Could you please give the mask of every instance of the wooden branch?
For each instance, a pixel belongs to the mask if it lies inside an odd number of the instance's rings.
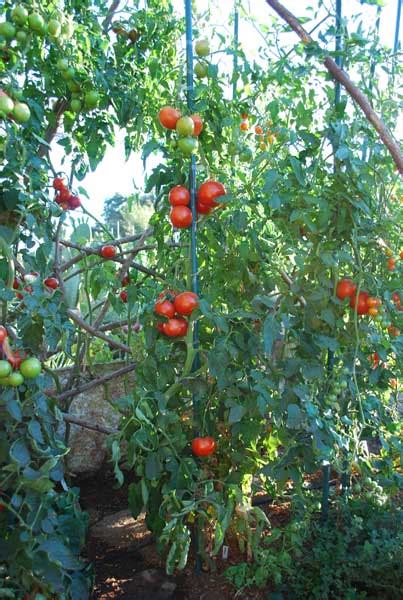
[[[104,325],[100,325],[99,330],[100,331],[109,331],[114,329],[118,329],[128,324],[129,321],[127,319],[120,321],[116,321],[105,323]]]
[[[286,284],[291,288],[294,282],[291,278],[286,272],[281,270],[280,273],[281,277]],[[303,296],[297,295],[297,297],[301,304],[305,307],[307,306],[307,302]]]
[[[59,127],[62,116],[68,106],[67,99],[61,98],[57,100],[53,111],[55,118],[54,124],[49,125],[43,137],[48,144],[50,144],[56,134]],[[47,153],[49,149],[46,145],[41,144],[39,149],[38,154],[40,158],[44,157]]]
[[[130,347],[120,342],[109,337],[102,332],[98,330],[90,325],[79,316],[75,311],[71,309],[67,309],[67,313],[70,318],[82,329],[86,331],[95,337],[101,339],[107,343],[112,347],[118,349],[130,354],[131,352]]]
[[[103,376],[81,385],[76,388],[69,390],[67,390],[59,394],[55,394],[53,390],[45,390],[46,395],[53,397],[56,401],[63,401],[69,398],[90,390],[93,388],[108,382],[113,379],[120,377],[129,373],[135,370],[137,364],[133,363],[128,365],[109,374]]]
[[[88,422],[84,420],[70,415],[62,412],[62,414],[64,421],[81,427],[87,429],[91,430],[108,435],[117,434],[119,430],[107,427],[97,424]]]
[[[336,63],[330,56],[326,56],[323,61],[326,68],[330,72],[334,79],[338,81],[358,104],[368,120],[373,126],[378,133],[380,138],[389,151],[400,173],[403,173],[403,157],[398,144],[382,120],[373,109],[368,99],[354,83],[350,79],[346,73]],[[303,27],[296,17],[277,0],[266,0],[267,4],[273,8],[281,18],[285,20],[288,24],[298,35],[304,43],[314,43],[313,39]]]

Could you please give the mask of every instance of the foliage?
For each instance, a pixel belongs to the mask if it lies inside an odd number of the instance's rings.
[[[391,600],[399,595],[399,588],[402,576],[402,513],[396,506],[378,500],[379,495],[373,493],[347,501],[339,499],[329,519],[325,524],[318,522],[317,514],[310,509],[302,514],[297,512],[293,521],[282,530],[278,528],[272,529],[270,537],[265,538],[253,564],[242,563],[227,569],[227,577],[240,588],[253,585],[264,586],[268,583],[275,584],[279,598],[293,600],[309,598],[313,600],[338,599],[374,599],[380,597]]]
[[[147,196],[141,197],[135,196],[125,197],[119,194],[117,194],[111,198],[105,200],[103,215],[103,220],[111,232],[116,232],[116,237],[123,237],[143,232],[147,228],[150,219],[153,213],[153,202],[151,198]]]

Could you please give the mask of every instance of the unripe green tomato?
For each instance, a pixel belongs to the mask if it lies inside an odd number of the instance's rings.
[[[28,12],[24,6],[20,5],[16,5],[12,11],[11,13],[11,17],[14,22],[19,25],[23,25],[26,23],[28,16]]]
[[[18,30],[16,34],[16,40],[21,44],[25,44],[28,38],[28,36],[26,32],[22,30]]]
[[[76,98],[73,98],[70,103],[70,108],[73,112],[78,113],[82,110],[82,104],[80,100]]]
[[[330,394],[328,397],[330,402],[334,403],[335,402],[337,401],[337,396],[334,394]]]
[[[84,101],[85,108],[90,110],[96,108],[99,102],[100,98],[98,92],[94,90],[91,90],[85,94]]]
[[[252,150],[249,148],[244,148],[241,152],[239,157],[242,162],[249,162],[252,160],[253,156]]]
[[[355,494],[357,494],[361,493],[362,489],[362,487],[359,483],[355,483],[357,484],[354,484],[352,489]]]
[[[187,116],[182,116],[184,117],[179,118],[176,124],[176,130],[178,134],[182,137],[192,136],[194,132],[194,122],[191,118]]]
[[[59,21],[55,19],[50,19],[47,25],[47,32],[53,37],[58,37],[61,33],[61,26]]]
[[[0,360],[0,379],[2,379],[6,378],[11,374],[12,370],[10,363],[6,360]]]
[[[11,98],[10,98],[6,95],[2,96],[0,96],[0,112],[3,113],[8,114],[12,112],[14,108],[14,103]]]
[[[210,53],[210,48],[209,43],[207,39],[200,39],[202,40],[197,40],[195,44],[195,48],[196,54],[200,57],[204,57],[209,55]]]
[[[32,357],[23,361],[20,366],[20,371],[23,376],[28,379],[32,379],[37,377],[41,372],[42,368],[41,363],[36,357]]]
[[[61,71],[61,75],[63,79],[67,80],[71,80],[74,78],[75,74],[75,70],[73,67],[69,67],[66,69]]]
[[[18,371],[15,371],[11,373],[7,379],[8,385],[12,387],[18,387],[24,383],[24,378],[22,374]]]
[[[79,92],[80,90],[81,89],[79,84],[74,80],[68,80],[67,82],[67,86],[70,91],[73,92]]]
[[[35,12],[29,15],[28,20],[30,29],[38,33],[44,33],[45,29],[45,22],[43,18],[39,13]]]
[[[189,156],[197,150],[197,139],[193,137],[183,137],[178,139],[178,146],[181,151],[185,156]]]
[[[21,123],[25,123],[30,119],[31,115],[29,107],[24,103],[17,102],[14,106],[13,114],[16,122]]]
[[[344,367],[342,370],[342,373],[345,375],[349,375],[350,373],[350,371],[348,367]]]
[[[343,380],[340,383],[341,390],[342,389],[347,389],[348,385],[347,381]]]
[[[337,394],[339,394],[341,391],[341,386],[339,384],[335,384],[333,387],[334,392]]]
[[[234,156],[238,153],[238,149],[237,145],[233,142],[230,142],[228,145],[228,153],[230,156]]]
[[[69,68],[69,64],[68,60],[64,58],[59,58],[56,64],[56,65],[59,70],[64,71],[68,69]]]
[[[16,29],[13,24],[7,21],[0,23],[0,36],[4,37],[7,40],[12,40],[14,37],[16,33]]]
[[[73,92],[71,95],[72,99],[80,99],[81,97],[81,96],[80,92]]]
[[[208,66],[205,64],[198,62],[197,62],[194,67],[194,71],[196,75],[199,79],[206,78],[208,74]]]

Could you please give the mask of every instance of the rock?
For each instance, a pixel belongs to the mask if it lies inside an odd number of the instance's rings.
[[[145,524],[145,515],[141,514],[137,519],[133,518],[129,510],[123,510],[103,518],[90,528],[90,535],[95,538],[104,543],[108,546],[121,548],[130,546],[136,540],[144,539],[145,536],[151,535]]]
[[[134,371],[121,377],[115,378],[105,384],[98,385],[90,390],[76,396],[70,404],[68,414],[81,419],[90,423],[94,423],[111,428],[117,428],[120,420],[120,414],[112,407],[110,402],[126,395],[126,385],[134,386]],[[94,475],[103,465],[107,457],[106,438],[105,434],[83,428],[76,425],[71,425],[68,442],[70,450],[66,462],[68,471],[72,474],[90,476]],[[125,365],[119,362],[103,365],[97,365],[94,370],[96,376],[101,376],[117,370]]]

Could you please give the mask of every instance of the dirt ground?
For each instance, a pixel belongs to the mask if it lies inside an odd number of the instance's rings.
[[[95,583],[92,600],[120,599],[125,600],[229,600],[235,598],[242,600],[265,600],[270,590],[248,590],[239,594],[222,574],[229,565],[246,560],[235,547],[230,547],[228,559],[223,561],[221,557],[216,559],[216,573],[208,572],[195,573],[194,562],[191,557],[188,566],[183,572],[170,577],[164,572],[164,559],[159,556],[154,542],[142,519],[133,520],[127,508],[127,481],[122,488],[116,490],[113,474],[105,470],[94,478],[75,481],[75,485],[81,487],[81,507],[89,513],[90,525],[85,557],[94,565]],[[288,511],[265,507],[270,520],[280,523],[288,520]]]

